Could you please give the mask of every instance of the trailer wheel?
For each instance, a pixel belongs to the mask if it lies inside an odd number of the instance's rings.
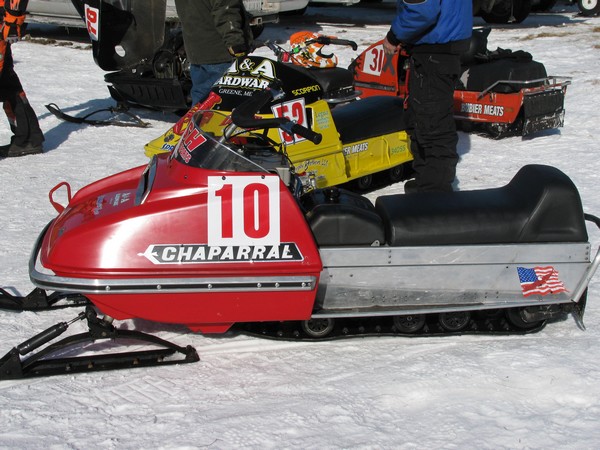
[[[505,1],[497,2],[490,12],[481,11],[481,16],[487,23],[500,24],[507,24],[513,19],[513,23],[521,23],[527,18],[531,10],[531,0],[515,0],[511,1]]]
[[[468,326],[471,316],[470,312],[466,311],[461,311],[459,312],[455,312],[441,313],[439,317],[439,322],[443,329],[452,332],[460,331]]]
[[[362,191],[368,190],[371,186],[373,181],[373,175],[369,174],[361,177],[355,180],[355,184],[357,188],[358,189]]]
[[[424,325],[426,320],[424,314],[417,314],[413,315],[394,316],[393,321],[396,328],[399,332],[404,333],[415,333],[421,329]]]
[[[587,16],[592,16],[600,13],[600,0],[578,0],[578,6],[580,11],[582,15]]]
[[[526,321],[524,317],[523,312],[526,308],[511,308],[506,311],[506,315],[509,322],[514,326],[519,329],[524,330],[532,329],[538,327],[543,320],[531,322]]]
[[[314,338],[321,338],[325,337],[330,334],[333,329],[335,324],[334,319],[328,318],[326,319],[310,319],[302,322],[301,326],[303,330],[309,337]]]
[[[400,164],[389,169],[388,172],[388,176],[391,182],[394,183],[401,181],[406,177],[406,172],[407,172],[404,164]]]

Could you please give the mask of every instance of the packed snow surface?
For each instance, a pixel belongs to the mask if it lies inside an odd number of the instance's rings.
[[[520,336],[460,336],[420,338],[357,338],[315,343],[280,342],[238,335],[207,337],[177,326],[138,321],[122,321],[118,326],[150,332],[183,345],[195,345],[202,360],[194,364],[0,382],[0,447],[10,449],[266,448],[523,449],[599,449],[600,445],[600,284],[598,274],[591,281],[585,322],[588,331],[579,330],[572,318],[551,324],[538,333]],[[63,36],[42,46],[39,40],[19,42],[13,46],[16,68],[45,133],[45,154],[0,160],[0,287],[24,295],[32,289],[27,267],[31,249],[42,228],[56,215],[46,193],[60,181],[68,181],[75,190],[110,174],[147,163],[142,147],[176,121],[176,115],[144,110],[135,110],[152,128],[95,127],[62,122],[46,111],[45,104],[55,103],[73,116],[114,105],[86,40]],[[488,46],[529,51],[552,75],[573,77],[567,92],[565,127],[524,138],[516,137],[499,140],[461,133],[459,145],[458,186],[461,190],[504,186],[524,164],[539,163],[556,166],[570,176],[579,189],[586,212],[600,215],[598,137],[600,90],[600,19],[578,16],[576,7],[559,4],[552,13],[532,14],[523,24],[493,27]],[[295,31],[307,29],[357,41],[360,52],[387,33],[394,9],[356,5],[352,7],[310,7],[302,18],[286,18],[276,25],[268,25],[262,38],[285,40]],[[54,323],[73,318],[78,311],[64,310],[37,313],[0,311],[1,354]],[[342,68],[358,53],[346,48],[337,51]],[[30,32],[39,38],[57,33],[55,29],[33,25]],[[369,194],[370,199],[384,193],[403,192],[402,182]],[[600,241],[600,232],[590,225],[589,231],[594,253]],[[0,128],[0,143],[8,143],[10,132],[6,120]],[[72,325],[73,332],[85,330],[83,322]],[[257,52],[268,56],[267,48]]]

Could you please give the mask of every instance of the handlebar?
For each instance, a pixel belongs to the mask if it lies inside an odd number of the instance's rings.
[[[356,42],[349,40],[343,39],[333,38],[326,36],[319,36],[318,38],[305,41],[306,44],[318,43],[324,45],[333,45],[350,46],[355,52],[358,47]]]
[[[309,45],[313,43],[318,43],[324,45],[331,45],[350,46],[355,52],[358,48],[357,43],[351,40],[334,38],[327,36],[318,36],[317,38],[306,40],[305,44]],[[264,46],[268,47],[275,55],[275,56],[279,57],[289,52],[276,43],[266,40],[268,41],[254,41],[256,48]]]
[[[321,143],[322,139],[322,135],[292,121],[290,121],[283,125],[279,127],[291,135],[296,134],[305,138],[313,143],[317,145]],[[291,124],[289,127],[289,130],[287,126]]]
[[[280,89],[279,83],[275,82],[268,88],[262,91],[258,91],[251,97],[233,110],[231,115],[231,119],[234,125],[238,127],[247,129],[258,128],[266,129],[271,128],[279,128],[290,134],[296,134],[307,139],[315,144],[319,144],[322,139],[322,135],[311,130],[284,117],[267,119],[256,117],[257,112],[272,100],[276,100],[283,97],[283,93]]]

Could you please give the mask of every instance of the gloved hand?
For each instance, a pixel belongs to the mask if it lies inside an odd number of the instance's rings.
[[[249,53],[249,49],[247,45],[245,44],[239,44],[241,45],[237,45],[229,47],[228,48],[229,53],[234,57],[241,57],[245,56]]]
[[[6,10],[4,17],[4,22],[0,28],[0,34],[2,37],[2,39],[10,43],[18,41],[22,36],[22,27],[24,20],[24,16],[17,16],[10,13]]]

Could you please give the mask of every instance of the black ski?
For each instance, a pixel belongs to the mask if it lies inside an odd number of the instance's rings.
[[[150,123],[142,121],[140,117],[130,112],[127,106],[123,104],[119,104],[115,107],[104,108],[92,112],[81,117],[78,117],[67,114],[60,109],[56,104],[51,103],[44,106],[59,119],[72,123],[81,124],[87,124],[95,126],[112,126],[133,127],[146,128],[151,126]],[[90,117],[102,112],[107,112],[113,115],[111,118],[103,119],[93,119]],[[118,119],[123,116],[128,120]]]

